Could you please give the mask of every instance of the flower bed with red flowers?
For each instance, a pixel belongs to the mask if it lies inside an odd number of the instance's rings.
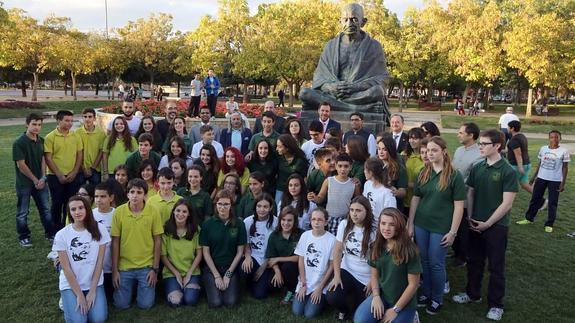
[[[143,115],[162,116],[164,115],[165,102],[159,102],[155,100],[145,100],[139,101],[135,101],[135,110],[142,112]],[[247,104],[239,103],[239,110],[248,117],[251,118],[260,117],[263,110],[263,104]],[[102,112],[108,113],[121,114],[121,102],[116,103],[102,108]],[[177,102],[178,114],[182,116],[187,115],[189,104],[189,100],[181,100]],[[218,101],[216,107],[216,118],[224,118],[227,111],[225,101]],[[285,116],[285,110],[281,108],[276,108],[276,113],[281,116]],[[202,107],[207,105],[205,101],[202,101],[200,105]]]

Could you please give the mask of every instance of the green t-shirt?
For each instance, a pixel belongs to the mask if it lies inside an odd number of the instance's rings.
[[[304,158],[300,158],[294,157],[291,163],[288,163],[286,159],[282,156],[278,156],[278,174],[276,188],[280,191],[287,191],[288,182],[287,184],[288,177],[294,173],[298,173],[304,178],[306,177],[309,166],[308,161]]]
[[[44,139],[38,136],[37,140],[31,140],[24,132],[13,144],[12,151],[13,159],[15,163],[16,179],[16,188],[21,188],[34,187],[34,183],[20,171],[15,162],[19,160],[24,160],[26,164],[33,174],[39,179],[43,176],[42,171],[42,162],[44,150]]]
[[[130,179],[137,178],[139,177],[138,171],[143,161],[139,151],[136,150],[127,157],[125,164],[128,170],[128,175]],[[150,151],[149,155],[149,159],[150,159],[154,162],[156,169],[159,164],[161,159],[160,155],[154,151]]]
[[[112,221],[111,237],[119,237],[120,241],[120,251],[118,269],[122,271],[152,267],[154,255],[154,235],[160,235],[164,232],[159,213],[156,208],[148,203],[145,204],[144,208],[140,214],[136,216],[129,208],[129,203],[125,203],[115,209]]]
[[[409,182],[416,183],[418,175],[424,166],[424,163],[419,154],[413,153],[406,159],[405,166],[407,174],[407,180],[409,184]],[[407,188],[406,196],[404,198],[404,207],[410,207],[410,203],[413,195],[413,189]]]
[[[102,152],[107,154],[108,170],[108,174],[113,174],[115,168],[119,165],[124,165],[127,159],[130,154],[138,149],[138,143],[135,138],[131,137],[132,150],[127,150],[122,139],[123,138],[118,138],[113,146],[108,150],[108,144],[110,137],[106,137],[103,143]]]
[[[318,194],[320,191],[323,183],[326,178],[322,171],[318,169],[314,169],[309,175],[307,178],[307,184],[308,192],[312,192],[316,194]],[[320,206],[325,207],[325,206],[327,202],[327,198],[323,201],[324,202],[317,205]]]
[[[281,232],[274,231],[269,237],[266,251],[265,258],[285,257],[289,257],[294,255],[294,251],[296,247],[302,232],[303,231],[297,228],[297,232],[291,234],[288,240],[284,238]]]
[[[398,176],[396,179],[392,180],[392,186],[399,189],[399,188],[403,188],[407,189],[408,187],[408,176],[406,168],[403,162],[399,161],[398,163],[399,167]]]
[[[217,267],[229,267],[231,264],[237,252],[237,247],[247,243],[247,236],[244,224],[241,220],[235,219],[234,224],[230,223],[225,224],[220,218],[213,216],[208,219],[203,223],[201,232],[200,233],[200,245],[210,247],[210,254],[214,262]]]
[[[421,198],[417,208],[415,216],[415,225],[431,232],[442,234],[449,232],[452,221],[454,209],[454,201],[464,201],[466,198],[466,188],[461,173],[455,170],[451,176],[448,187],[441,191],[438,188],[440,179],[442,172],[436,173],[434,170],[428,182],[422,185],[418,179],[416,182],[413,195]]]
[[[384,301],[391,306],[394,306],[405,290],[408,285],[408,274],[413,274],[418,275],[422,273],[422,268],[419,255],[418,254],[411,258],[405,263],[398,265],[394,263],[393,258],[389,252],[385,251],[375,262],[369,261],[369,266],[376,268],[379,274],[379,284],[381,291],[381,295]],[[405,307],[408,309],[417,309],[417,304],[416,297],[413,297]]]
[[[255,146],[260,140],[264,139],[268,141],[274,150],[275,151],[277,139],[281,135],[274,130],[268,137],[264,136],[263,132],[260,132],[253,135],[249,143],[248,148],[250,151],[254,151],[255,147]]]
[[[188,240],[183,236],[176,240],[171,234],[164,233],[162,236],[161,255],[167,257],[172,265],[178,270],[183,278],[187,273],[195,259],[197,250],[202,248],[199,244],[199,232],[194,233],[193,240]],[[165,265],[162,272],[164,278],[173,277],[173,273]],[[199,275],[200,273],[199,265],[192,273],[194,275]]]
[[[248,167],[250,174],[257,171],[261,172],[265,176],[266,180],[265,187],[264,185],[264,190],[269,193],[273,196],[275,196],[276,186],[276,178],[278,174],[278,161],[275,157],[269,160],[264,164],[263,164],[254,158],[248,163]]]
[[[236,206],[236,217],[244,219],[254,214],[255,199],[251,191],[248,191],[239,201]],[[272,217],[277,215],[277,207],[276,203],[273,203],[271,213]]]
[[[213,204],[209,194],[202,190],[195,194],[193,194],[186,188],[181,188],[177,190],[177,194],[189,202],[192,206],[194,212],[199,222],[197,223],[203,223],[205,219],[210,218],[213,214]]]
[[[201,186],[202,190],[203,190],[209,194],[213,192],[216,187],[217,174],[215,174],[212,172],[208,172],[205,167],[204,163],[200,160],[202,159],[198,159],[193,162],[194,166],[195,165],[201,166],[204,170],[202,177]],[[183,183],[182,187],[186,186],[187,183]]]
[[[356,161],[354,161],[351,166],[349,177],[358,179],[361,183],[360,188],[363,189],[363,187],[366,181],[366,178],[364,172],[364,163]]]
[[[518,185],[517,174],[507,160],[503,158],[489,167],[485,159],[471,168],[467,181],[468,186],[474,188],[473,212],[472,217],[473,219],[484,222],[489,218],[502,202],[504,192],[518,192]],[[509,212],[496,223],[499,225],[508,226],[510,221],[510,212]]]

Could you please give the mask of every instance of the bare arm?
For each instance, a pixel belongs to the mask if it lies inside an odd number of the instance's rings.
[[[534,172],[530,180],[530,184],[534,184],[533,183],[537,177],[539,169],[540,169],[541,162],[540,160],[536,167]],[[566,164],[568,163],[564,163],[564,167]],[[565,171],[565,167],[563,170]],[[565,179],[565,175],[563,178]]]
[[[206,246],[203,246],[202,249],[203,257],[214,278],[221,278],[221,277],[216,267],[210,252],[210,247]]]
[[[330,290],[335,290],[338,284],[339,285],[340,285],[343,290],[343,285],[341,281],[341,265],[343,249],[343,243],[339,241],[336,241],[333,252],[333,279],[330,285]]]
[[[325,199],[327,195],[329,187],[329,182],[328,178],[326,178],[323,183],[319,193],[317,195],[313,201],[317,204],[321,204]]]
[[[116,289],[120,286],[119,267],[118,269],[119,262],[120,250],[120,238],[118,237],[112,237],[112,268],[113,284]]]
[[[468,187],[467,194],[467,215],[469,219],[471,219],[473,214],[474,198],[474,188],[472,187]]]
[[[419,286],[420,276],[419,274],[412,274],[408,273],[408,285],[394,306],[396,306],[401,309],[403,309],[411,300],[415,295],[418,287]]]
[[[228,271],[233,272],[235,272],[234,271],[238,265],[244,252],[244,245],[238,245],[237,247],[236,254],[229,268],[228,267]]]
[[[413,237],[414,227],[414,221],[415,215],[418,205],[420,201],[420,197],[414,195],[412,198],[410,205],[409,215],[408,222],[408,228],[410,236]]]
[[[523,161],[521,152],[521,148],[516,148],[512,150],[515,157],[517,164],[518,169],[523,173]]]

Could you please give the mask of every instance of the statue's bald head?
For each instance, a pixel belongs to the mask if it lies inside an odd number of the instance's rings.
[[[342,15],[343,17],[344,13],[352,13],[363,18],[364,18],[364,12],[363,8],[360,4],[356,3],[346,4],[342,9]]]
[[[352,3],[344,6],[341,11],[341,23],[343,28],[343,32],[349,35],[359,33],[367,21],[367,20],[364,16],[364,11],[362,6],[356,3]]]

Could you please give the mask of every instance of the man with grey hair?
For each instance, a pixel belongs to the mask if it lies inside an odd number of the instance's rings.
[[[269,111],[273,112],[276,116],[274,127],[275,131],[280,134],[284,133],[284,131],[285,119],[282,117],[277,115],[276,111],[275,110],[275,104],[273,101],[269,100],[264,103],[264,107],[263,112]],[[263,129],[261,121],[261,117],[257,118],[256,119],[255,124],[252,133],[255,134],[261,132]]]
[[[224,150],[228,147],[232,146],[240,150],[244,156],[249,152],[248,147],[250,141],[252,136],[252,133],[250,129],[244,126],[241,113],[235,110],[230,116],[228,123],[228,128],[221,129],[220,137],[221,143],[224,149]]]
[[[390,118],[390,127],[393,140],[394,138],[396,150],[398,155],[404,150],[406,149],[409,143],[407,134],[403,131],[404,123],[404,119],[402,115],[398,114],[392,114]]]

